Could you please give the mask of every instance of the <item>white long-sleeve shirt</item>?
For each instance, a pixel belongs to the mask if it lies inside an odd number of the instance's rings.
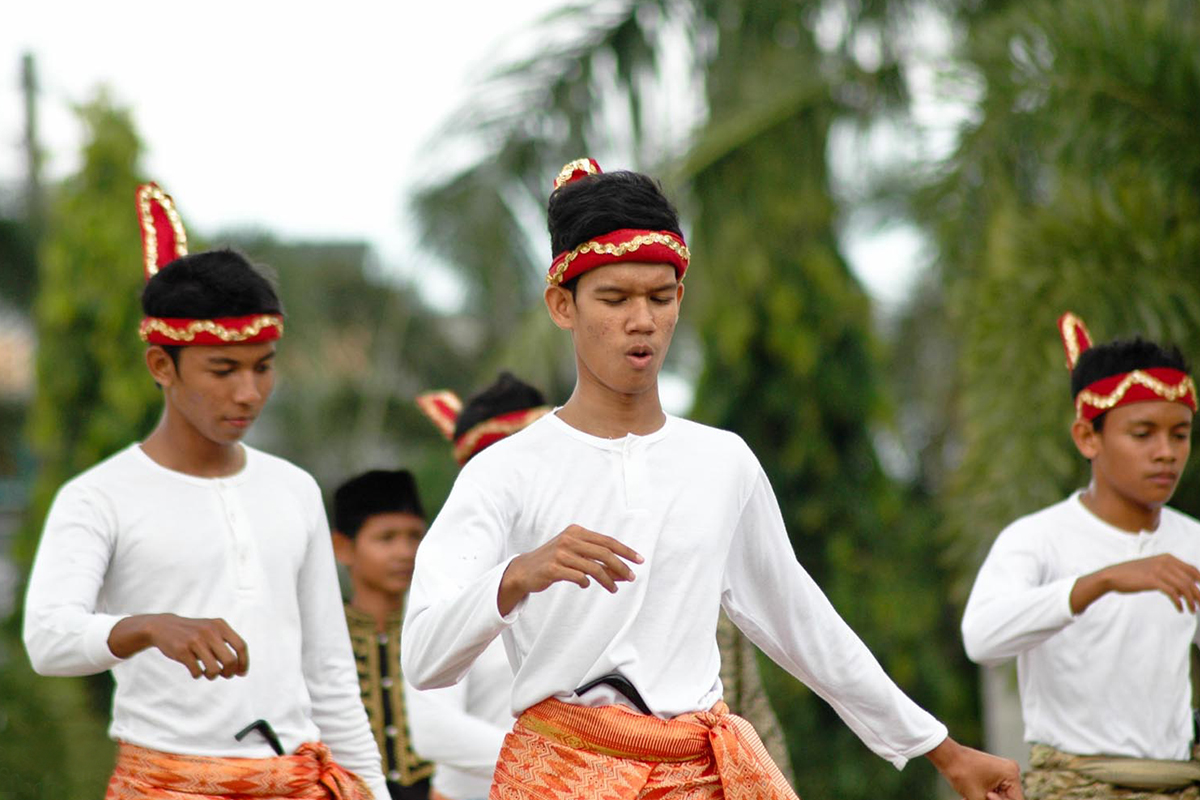
[[[1090,512],[1076,495],[1016,521],[1001,532],[979,572],[965,610],[961,628],[967,653],[976,663],[995,664],[1016,657],[1026,741],[1044,743],[1066,752],[1181,760],[1189,758],[1192,733],[1189,650],[1198,637],[1197,615],[1176,610],[1169,598],[1160,592],[1103,595],[1078,616],[1072,615],[1068,598],[1077,579],[1117,563],[1168,553],[1200,567],[1200,522],[1164,507],[1157,530],[1132,533],[1113,527]]]
[[[238,474],[221,478],[200,478],[167,469],[151,460],[136,443],[64,484],[51,506],[30,577],[24,621],[24,641],[34,669],[43,675],[74,676],[112,670],[116,685],[109,735],[115,739],[171,753],[258,758],[275,754],[257,732],[235,742],[234,734],[261,717],[269,722],[289,754],[305,741],[325,741],[337,762],[363,777],[377,797],[387,798],[377,749],[363,709],[333,562],[331,542],[318,488],[310,475],[283,460],[245,446],[246,464]],[[248,643],[249,671],[244,677],[193,680],[187,668],[152,647],[123,660],[112,654],[106,642],[113,626],[128,615],[167,613],[194,618],[222,618]]]
[[[821,695],[871,749],[898,767],[938,745],[947,735],[945,727],[900,692],[794,557],[773,492],[754,455],[736,435],[671,416],[654,434],[609,440],[582,433],[551,414],[477,455],[465,466],[419,550],[403,633],[402,658],[404,676],[420,689],[454,684],[494,638],[501,636],[515,673],[511,704],[515,715],[549,696],[575,703],[613,702],[611,692],[573,693],[576,686],[617,671],[636,686],[654,714],[665,718],[709,708],[721,697],[716,629],[719,606],[770,657]],[[497,595],[502,575],[511,558],[539,547],[573,523],[618,539],[645,557],[644,564],[631,566],[637,578],[611,594],[595,583],[586,589],[564,581],[528,597],[504,618],[498,612]]]
[[[431,787],[451,800],[473,800],[487,798],[504,736],[512,730],[514,720],[510,707],[513,674],[502,643],[497,638],[481,653],[463,679],[454,685],[438,689],[416,690],[409,682],[405,683],[407,719],[414,749],[420,756],[436,764]]]

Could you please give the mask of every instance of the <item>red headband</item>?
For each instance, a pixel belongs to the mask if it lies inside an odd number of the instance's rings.
[[[550,406],[540,406],[503,413],[477,423],[458,437],[453,436],[458,416],[462,408],[462,402],[456,394],[446,389],[419,395],[416,402],[421,411],[427,415],[447,439],[453,441],[453,455],[460,467],[476,454],[492,444],[526,427],[550,411]]]
[[[556,286],[594,268],[617,262],[661,263],[673,266],[678,280],[682,280],[690,260],[690,253],[683,239],[675,232],[635,229],[620,229],[586,241],[571,250],[560,253],[553,260],[546,279],[548,284]],[[601,171],[599,166],[593,159],[579,159],[565,165],[554,181],[554,189]]]
[[[1090,421],[1115,407],[1140,402],[1160,400],[1182,403],[1195,412],[1197,408],[1197,392],[1194,380],[1186,373],[1170,367],[1150,367],[1112,375],[1093,382],[1079,392],[1075,399],[1077,418]],[[1085,325],[1075,314],[1068,312],[1059,317],[1058,324],[1069,368],[1073,370],[1081,354],[1091,347],[1092,341]]]
[[[139,326],[139,336],[145,343],[157,345],[218,345],[272,341],[281,337],[283,329],[283,317],[277,314],[255,314],[248,316],[206,319],[144,317]],[[146,183],[137,188],[136,203],[143,246],[143,265],[147,282],[169,263],[187,254],[186,230],[172,200],[156,183]]]

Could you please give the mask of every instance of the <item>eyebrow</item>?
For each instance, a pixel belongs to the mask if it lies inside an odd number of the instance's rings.
[[[639,292],[639,290],[613,285],[602,285],[595,288],[595,293],[633,294]],[[678,286],[678,282],[673,282],[669,284],[664,284],[650,289],[645,292],[648,294],[654,294],[673,290]]]
[[[241,360],[223,356],[209,356],[206,363],[210,366],[237,366],[243,363]],[[273,351],[258,359],[253,363],[260,364],[274,358],[277,352]]]

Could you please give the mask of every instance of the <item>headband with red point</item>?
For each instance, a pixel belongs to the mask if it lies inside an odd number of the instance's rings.
[[[677,279],[682,280],[690,260],[690,253],[683,239],[673,231],[658,231],[635,229],[621,229],[591,239],[570,250],[558,254],[553,260],[546,279],[548,285],[557,286],[593,268],[623,261],[668,264],[674,267]],[[565,165],[554,180],[553,189],[557,190],[565,185],[602,171],[595,160],[588,158],[574,160]]]
[[[454,436],[457,421],[463,407],[462,401],[454,392],[447,390],[437,390],[416,397],[416,403],[422,412],[431,420],[445,438],[453,442],[453,455],[460,467],[482,450],[500,440],[523,429],[550,411],[550,407],[544,405],[501,413],[479,422],[457,437]]]
[[[1133,403],[1160,400],[1182,403],[1195,412],[1197,408],[1197,391],[1193,379],[1185,372],[1170,367],[1151,367],[1108,376],[1093,382],[1079,392],[1075,400],[1077,418],[1090,421],[1116,407]],[[1073,370],[1083,352],[1092,347],[1092,338],[1082,320],[1070,311],[1059,317],[1058,325],[1069,369]]]
[[[207,319],[144,317],[139,326],[139,336],[145,343],[157,345],[217,345],[264,342],[278,339],[282,335],[283,319],[280,314],[254,314],[245,316]],[[143,264],[145,279],[149,280],[170,263],[188,253],[185,229],[171,197],[152,181],[138,186],[136,194],[136,204],[143,247]]]

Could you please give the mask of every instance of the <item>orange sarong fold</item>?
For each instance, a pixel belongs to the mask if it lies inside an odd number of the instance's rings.
[[[668,720],[640,714],[619,706],[581,707],[550,698],[524,711],[503,743],[489,799],[494,800],[763,800],[799,800],[770,757],[748,721],[730,713],[722,701],[709,711],[690,713]]]
[[[362,780],[335,762],[327,746],[319,742],[302,744],[293,755],[264,758],[215,757],[172,754],[120,742],[116,764],[104,800],[224,800],[228,798],[259,798],[265,800],[370,800],[372,793]]]

